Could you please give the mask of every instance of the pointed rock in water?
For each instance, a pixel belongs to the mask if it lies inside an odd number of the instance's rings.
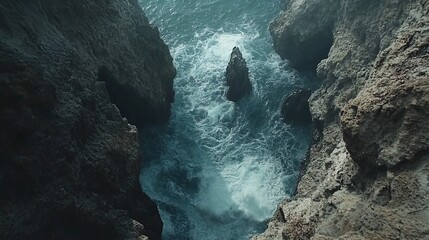
[[[236,102],[251,92],[252,88],[249,77],[249,70],[247,66],[246,67],[246,62],[241,53],[238,47],[234,47],[226,70],[226,83],[228,87],[227,96],[228,100]]]
[[[281,113],[284,123],[299,123],[306,124],[311,123],[311,113],[310,113],[308,100],[311,95],[310,89],[299,89],[294,91],[288,95],[284,97],[281,107]]]

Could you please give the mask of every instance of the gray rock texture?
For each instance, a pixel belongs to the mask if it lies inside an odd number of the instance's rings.
[[[234,47],[231,54],[229,63],[228,64],[225,75],[226,77],[226,84],[228,88],[226,95],[228,100],[235,102],[239,101],[242,98],[250,93],[252,89],[251,83],[249,77],[249,70],[247,66],[246,62],[241,53],[238,47]]]
[[[335,0],[315,1],[285,1],[286,7],[284,15],[282,14],[270,24],[270,30],[273,36],[274,47],[278,54],[284,59],[289,59],[294,67],[301,70],[314,70],[319,62],[323,59],[327,57],[328,53],[333,41],[333,29],[338,10],[340,6],[340,1]],[[305,24],[310,21],[312,24]]]
[[[375,1],[363,0],[341,1],[319,0],[290,0],[285,3],[286,8],[270,27],[276,50],[299,68],[318,59],[317,74],[323,85],[310,97],[310,107],[315,127],[313,141],[297,189],[296,195],[280,204],[266,231],[254,239],[429,239],[429,0],[385,0]],[[299,49],[309,42],[315,43],[312,31],[323,30],[322,35],[332,35],[332,44],[325,60]],[[316,52],[326,50],[323,43]],[[291,52],[291,43],[299,47]]]
[[[137,124],[167,121],[174,94],[172,87],[175,70],[167,47],[159,37],[157,29],[151,26],[135,0],[124,1],[114,0],[73,0],[5,0],[0,2],[0,230],[0,239],[144,239],[145,235],[152,239],[161,239],[162,224],[156,205],[142,192],[138,181],[141,159],[137,129],[122,116]]]

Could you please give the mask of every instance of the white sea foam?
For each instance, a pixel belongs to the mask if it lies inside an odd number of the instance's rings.
[[[169,239],[218,239],[246,239],[249,235],[261,230],[266,220],[271,217],[277,204],[290,193],[296,179],[299,159],[305,152],[308,141],[297,132],[281,122],[278,113],[278,107],[282,97],[291,86],[300,84],[299,79],[277,55],[272,52],[268,36],[262,37],[253,21],[241,21],[239,26],[233,27],[228,25],[223,28],[203,27],[195,30],[186,41],[168,32],[170,47],[178,73],[175,82],[176,94],[172,118],[168,127],[147,132],[143,131],[143,151],[151,162],[146,164],[140,179],[143,188],[158,204],[164,223],[164,238]],[[225,100],[224,74],[233,46],[238,46],[248,64],[253,89],[252,95],[237,104]],[[229,2],[214,1],[208,6],[217,8],[219,4],[231,5]],[[157,8],[174,8],[167,3]],[[162,20],[162,24],[170,24],[168,18]],[[161,153],[147,155],[156,150]],[[249,16],[236,16],[245,19]],[[188,16],[182,15],[181,21]]]
[[[286,196],[283,184],[284,176],[282,162],[271,155],[264,139],[246,139],[246,135],[240,134],[247,123],[238,121],[234,124],[227,124],[234,121],[238,110],[234,103],[226,101],[223,95],[223,73],[233,46],[239,46],[244,56],[250,64],[263,65],[280,73],[278,58],[270,58],[271,62],[253,62],[252,52],[247,50],[249,42],[258,37],[258,34],[232,33],[225,33],[222,29],[215,31],[206,30],[195,34],[198,43],[194,46],[181,45],[172,50],[173,56],[180,60],[179,64],[183,64],[186,58],[186,64],[191,68],[179,74],[180,78],[176,80],[176,88],[184,92],[185,101],[198,116],[194,118],[202,145],[207,146],[210,151],[207,159],[196,159],[201,164],[202,170],[198,176],[201,180],[200,191],[193,204],[198,208],[219,216],[234,210],[242,211],[246,216],[257,221],[263,221],[271,216],[277,203]],[[192,83],[188,83],[187,79],[192,79]]]

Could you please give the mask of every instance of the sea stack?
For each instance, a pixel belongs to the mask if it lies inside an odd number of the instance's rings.
[[[236,102],[251,92],[252,88],[249,77],[249,70],[246,64],[246,62],[241,53],[238,47],[234,47],[231,54],[229,63],[227,67],[225,77],[226,75],[226,83],[228,87],[227,93],[226,95],[228,100],[231,101]]]

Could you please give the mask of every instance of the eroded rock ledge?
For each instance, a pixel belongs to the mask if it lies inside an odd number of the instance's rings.
[[[407,1],[383,0],[379,1],[361,0],[345,1],[323,0],[285,0],[286,8],[270,27],[276,49],[282,57],[287,58],[298,68],[306,68],[318,60],[317,73],[323,85],[310,98],[311,113],[316,126],[313,142],[308,155],[308,163],[298,184],[296,195],[278,206],[277,215],[270,221],[267,231],[253,239],[427,239],[429,235],[429,42],[429,2],[425,0]],[[325,59],[316,53],[326,52],[326,38],[322,38],[322,44],[318,44],[316,35],[332,37],[332,42]],[[301,51],[309,45],[311,51]]]
[[[16,0],[0,2],[0,233],[0,239],[136,239],[145,235],[153,239],[161,239],[162,223],[155,204],[141,191],[138,181],[141,159],[137,129],[121,116],[126,116],[132,123],[165,122],[168,118],[174,94],[172,87],[175,70],[167,47],[159,37],[158,31],[149,24],[136,0],[123,1],[85,0]]]

